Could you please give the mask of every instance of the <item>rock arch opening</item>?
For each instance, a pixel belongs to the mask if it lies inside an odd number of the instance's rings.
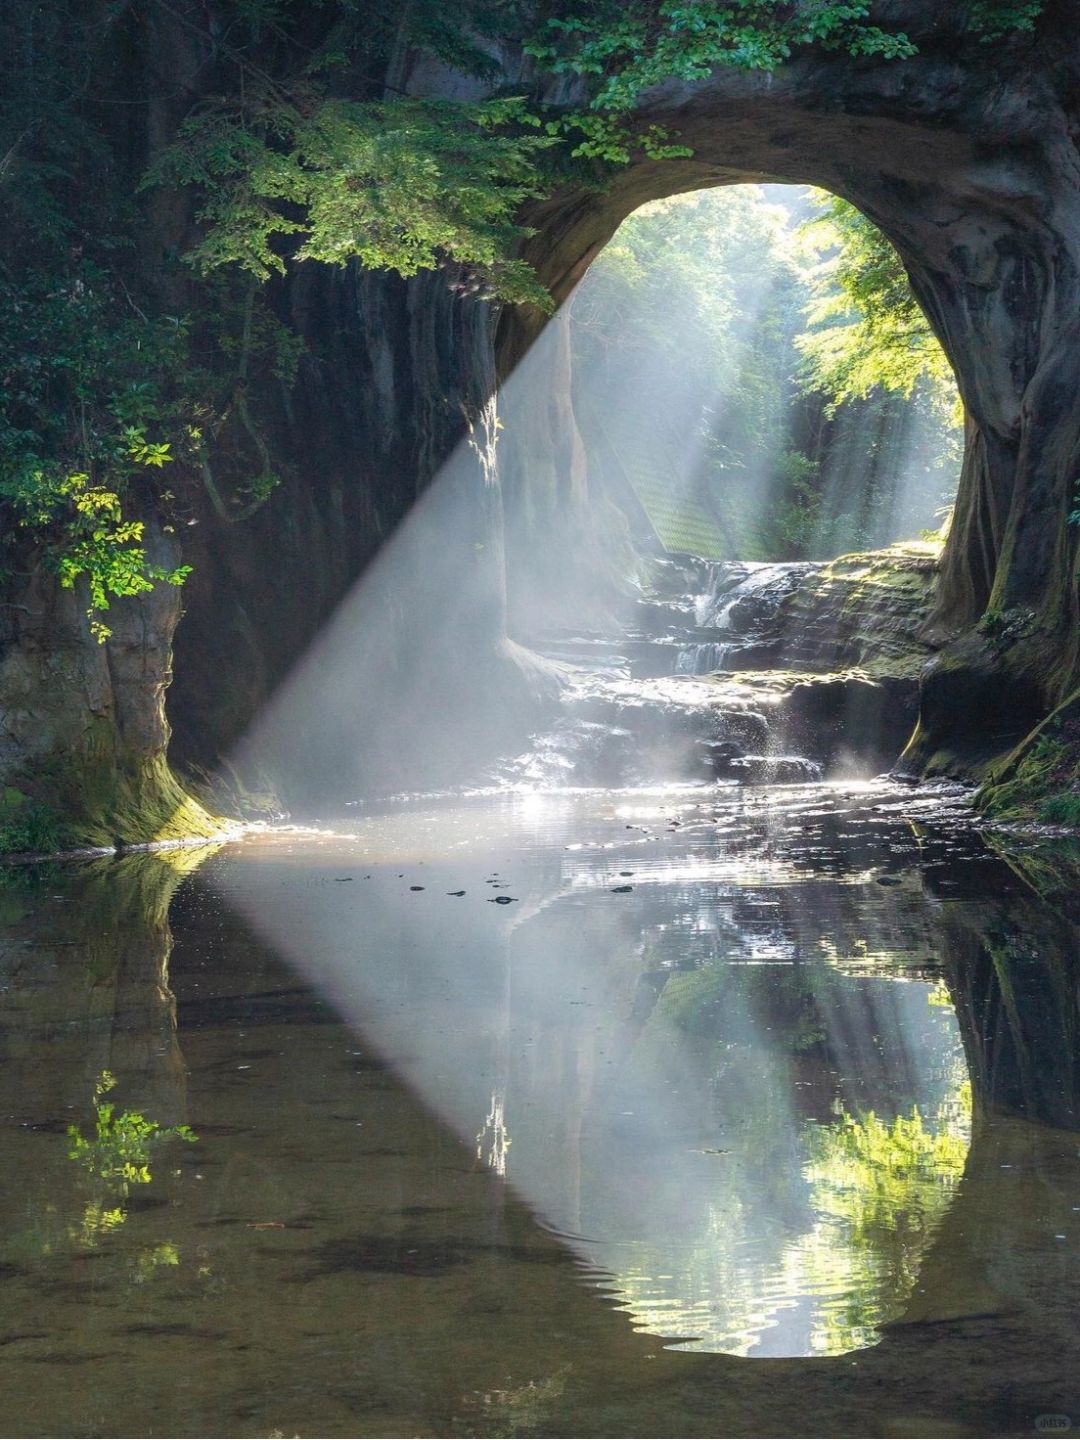
[[[539,618],[563,614],[580,626],[591,609],[601,618],[646,555],[684,556],[710,562],[823,561],[847,553],[943,535],[955,495],[962,445],[959,402],[948,364],[908,290],[896,252],[856,211],[805,187],[734,186],[686,192],[645,206],[626,219],[567,300],[528,367],[528,379],[501,395],[500,468],[504,491],[511,632],[527,642]]]
[[[958,66],[949,24],[901,7],[920,53],[899,66],[818,56],[794,61],[770,77],[722,69],[695,83],[670,83],[643,95],[631,123],[676,131],[693,153],[687,159],[636,159],[588,182],[570,182],[527,206],[522,218],[534,231],[521,250],[559,303],[566,301],[625,218],[650,201],[740,184],[814,185],[851,203],[885,233],[904,263],[916,296],[954,369],[968,419],[955,513],[927,623],[922,690],[904,763],[908,772],[982,775],[1076,688],[1080,623],[1074,568],[1077,530],[1067,523],[1080,444],[1070,398],[1077,364],[1076,160],[1070,137],[1068,87],[1038,49],[1010,54],[1008,75],[986,64]],[[309,270],[290,279],[288,302],[319,358],[300,388],[283,431],[304,466],[316,436],[321,482],[276,501],[289,510],[294,553],[276,554],[272,574],[311,575],[312,555],[332,539],[334,564],[321,567],[314,607],[284,614],[273,584],[223,622],[217,578],[200,593],[197,571],[182,632],[172,707],[186,756],[227,752],[374,553],[373,516],[382,537],[410,506],[400,477],[414,474],[422,491],[456,443],[470,451],[453,484],[470,524],[438,524],[411,542],[418,603],[385,611],[384,671],[403,685],[403,711],[424,710],[424,693],[448,694],[482,649],[492,714],[511,691],[510,708],[525,714],[551,676],[506,640],[503,552],[508,522],[513,551],[516,501],[513,442],[561,435],[548,489],[560,502],[573,495],[582,459],[565,383],[529,392],[515,416],[510,390],[546,321],[524,308],[504,309],[494,324],[485,306],[437,273],[400,284],[362,276],[313,275]],[[232,633],[259,662],[247,696],[226,715],[203,680]],[[204,556],[203,574],[264,572],[267,534]],[[326,364],[364,401],[346,420],[323,382]],[[447,629],[436,643],[413,623],[431,599]],[[581,104],[571,84],[548,96],[555,107]],[[348,731],[368,703],[342,697]],[[465,606],[459,596],[482,573],[483,599]],[[357,453],[373,474],[358,490],[353,476]],[[504,428],[493,450],[499,418],[490,401],[497,387]],[[440,76],[427,73],[416,81],[437,94]],[[556,364],[567,364],[566,347],[548,341]],[[406,683],[423,658],[430,676]],[[394,727],[391,750],[412,722]]]
[[[569,187],[537,204],[529,217],[537,232],[525,250],[558,299],[568,295],[625,217],[641,204],[673,193],[731,183],[810,183],[851,201],[881,229],[900,254],[917,297],[953,366],[967,416],[966,442],[954,518],[935,602],[932,631],[939,652],[927,670],[919,729],[907,756],[912,771],[975,768],[1005,751],[1076,685],[1079,624],[1075,577],[1076,532],[1067,524],[1080,439],[1074,407],[1067,403],[1077,365],[1076,161],[1065,96],[1039,72],[1034,52],[1006,76],[957,68],[955,55],[934,44],[933,23],[913,17],[915,38],[928,44],[904,71],[802,60],[767,78],[721,69],[697,83],[669,83],[647,93],[634,120],[675,130],[694,152],[691,160],[632,163],[601,192]],[[538,322],[512,313],[502,320],[498,351],[503,374],[534,340]]]

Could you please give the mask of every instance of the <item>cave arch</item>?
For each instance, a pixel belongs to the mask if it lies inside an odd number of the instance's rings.
[[[522,250],[559,302],[564,300],[627,215],[648,201],[684,191],[745,183],[813,184],[853,203],[878,226],[898,250],[916,295],[953,366],[967,415],[965,457],[930,630],[938,650],[924,677],[919,725],[904,762],[914,772],[971,769],[1008,750],[1076,686],[1080,673],[1080,611],[1076,584],[1077,530],[1067,522],[1080,458],[1080,413],[1072,403],[1080,380],[1080,159],[1076,149],[1072,62],[1052,62],[1053,32],[996,62],[962,54],[955,21],[927,19],[924,6],[893,6],[920,46],[919,56],[902,62],[800,59],[771,76],[720,68],[696,84],[668,83],[644,96],[633,123],[673,130],[694,152],[690,159],[634,160],[602,188],[568,184],[530,207],[524,218],[535,231]],[[498,373],[506,377],[544,326],[543,317],[518,310],[502,315],[497,338]],[[1057,8],[1062,32],[1080,16],[1072,1]]]

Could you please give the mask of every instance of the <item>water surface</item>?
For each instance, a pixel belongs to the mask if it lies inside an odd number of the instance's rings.
[[[979,839],[957,801],[870,785],[483,795],[348,808],[320,833],[279,831],[222,848],[7,870],[0,896],[4,1307],[0,1330],[5,1434],[450,1435],[1029,1434],[1040,1414],[1077,1412],[1074,1325],[1080,1178],[1075,1120],[1075,930],[1066,905],[1045,899]],[[116,1176],[117,1118],[127,1114],[196,1134],[149,1141],[146,1179]],[[95,1093],[115,1110],[87,1164],[65,1131],[95,1139]]]

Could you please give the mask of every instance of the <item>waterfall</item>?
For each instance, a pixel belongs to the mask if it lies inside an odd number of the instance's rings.
[[[691,598],[698,635],[694,643],[681,647],[675,657],[673,672],[679,675],[703,675],[725,670],[768,668],[782,639],[784,603],[815,566],[805,562],[783,563],[735,563],[711,567],[708,592]]]
[[[811,564],[714,564],[665,557],[654,565],[647,583],[642,583],[633,626],[616,635],[575,632],[531,637],[534,647],[562,664],[567,678],[559,714],[545,730],[532,736],[528,751],[501,762],[493,777],[500,783],[529,788],[589,786],[617,787],[674,783],[799,784],[821,779],[821,765],[800,754],[785,753],[784,737],[774,731],[775,701],[746,683],[738,687],[709,680],[718,672],[768,670],[777,664],[790,595],[816,567]]]
[[[707,642],[680,649],[676,656],[674,673],[682,675],[704,675],[723,670],[729,646],[713,642]]]

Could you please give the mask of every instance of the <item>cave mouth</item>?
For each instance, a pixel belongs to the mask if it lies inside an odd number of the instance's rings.
[[[697,188],[640,205],[614,233],[550,322],[470,422],[466,433],[242,747],[242,769],[283,777],[286,794],[334,799],[345,782],[354,797],[465,783],[657,784],[716,779],[762,784],[868,777],[892,766],[915,728],[925,626],[960,455],[956,392],[949,366],[908,289],[896,251],[856,210],[805,186],[743,185]],[[667,682],[741,675],[740,695]],[[887,302],[905,307],[890,330]],[[756,692],[747,683],[750,672],[766,673]]]
[[[602,615],[611,595],[651,555],[715,562],[818,562],[907,541],[943,544],[962,461],[961,407],[952,370],[908,286],[900,258],[883,234],[849,204],[806,186],[740,184],[677,193],[639,206],[613,233],[500,396],[511,632],[528,639],[540,617]]]

